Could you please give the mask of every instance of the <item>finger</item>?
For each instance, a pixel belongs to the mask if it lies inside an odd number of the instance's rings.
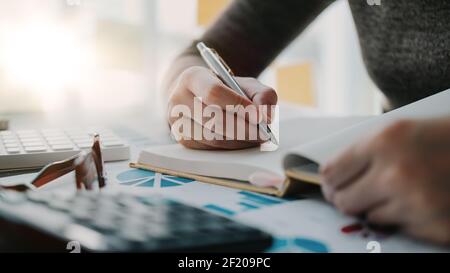
[[[217,105],[225,110],[227,105],[237,106],[241,105],[245,107],[253,104],[250,100],[238,94],[226,85],[209,70],[205,68],[191,68],[190,70],[194,69],[196,71],[189,71],[184,75],[185,79],[186,88],[192,92],[194,96],[202,98],[202,99],[206,105]]]
[[[246,149],[256,147],[260,145],[260,143],[256,142],[245,141],[241,141],[217,140],[214,140],[210,141],[205,142],[212,147],[219,150],[235,150]],[[199,141],[203,143],[205,141]]]
[[[205,105],[212,106],[217,106],[226,111],[242,117],[246,120],[255,125],[259,123],[260,115],[258,115],[258,107],[252,103],[253,102],[244,96],[242,96],[231,89],[227,86],[208,69],[200,67],[195,67],[188,70],[182,74],[181,81],[183,84],[179,85],[179,88],[185,88],[191,92],[196,97],[201,98],[201,100]]]
[[[263,142],[263,139],[257,126],[256,122],[252,123],[251,118],[243,114],[237,114],[233,112],[225,111],[218,107],[213,107],[209,106],[209,108],[205,108],[204,112],[204,116],[200,122],[198,117],[194,118],[195,121],[200,123],[201,121],[204,127],[218,134],[225,136],[227,140],[241,140],[250,141]],[[256,111],[252,113],[248,113],[248,115],[256,115]]]
[[[185,117],[195,120],[199,124],[208,129],[216,134],[222,136],[218,139],[226,138],[228,140],[240,140],[261,143],[265,140],[259,135],[259,131],[257,126],[247,121],[240,116],[224,111],[219,106],[209,106],[208,108],[191,93],[187,92],[189,94],[184,94],[171,98],[169,106],[169,123],[173,124],[180,118],[180,114]],[[198,141],[200,137],[205,137],[201,128],[197,128],[198,131],[191,130],[192,136],[184,135],[187,137],[194,138]],[[196,114],[196,109],[194,108],[200,108],[204,111],[197,111],[200,114]],[[186,111],[186,107],[188,107],[188,111]],[[200,136],[199,133],[203,133]],[[182,106],[178,108],[177,106]]]
[[[236,77],[236,80],[247,95],[255,104],[260,105],[276,105],[278,97],[274,89],[259,82],[257,79],[248,77]]]
[[[189,148],[197,149],[196,148],[209,150],[214,149],[225,149],[229,150],[242,149],[246,148],[255,147],[259,145],[261,141],[246,141],[228,140],[223,138],[223,136],[218,135],[201,126],[200,124],[189,118],[184,116],[179,119],[183,124],[182,130],[178,130],[179,128],[172,127],[172,133],[175,137],[177,141]],[[202,135],[199,137],[195,134],[195,130],[199,131]],[[200,145],[193,144],[193,142],[199,143]]]
[[[240,141],[236,143],[232,143],[226,142],[222,143],[218,143],[202,141],[198,141],[185,139],[182,139],[178,142],[187,148],[199,150],[230,150],[243,149],[253,147],[256,145],[253,143],[249,143],[244,141]]]
[[[237,81],[247,95],[252,101],[255,105],[266,106],[269,108],[263,113],[261,113],[265,115],[265,121],[270,123],[272,116],[272,112],[271,106],[275,106],[277,104],[278,98],[277,94],[274,89],[261,83],[255,78],[243,77],[236,77]]]
[[[369,223],[380,225],[399,225],[403,222],[402,219],[402,212],[399,208],[397,203],[394,199],[390,199],[380,203],[378,206],[374,207],[366,213],[366,218]]]
[[[361,142],[352,146],[327,163],[320,169],[321,179],[323,184],[336,189],[346,184],[351,182],[357,177],[363,174],[370,164],[372,155],[368,147],[371,143]]]
[[[441,219],[437,221],[429,222],[431,221],[423,221],[419,223],[410,223],[407,225],[403,225],[402,229],[405,233],[410,235],[416,238],[443,245],[447,246],[450,245],[450,235],[449,231],[450,225],[450,221],[447,217],[447,219]]]
[[[379,172],[378,168],[371,168],[366,174],[354,180],[354,182],[340,188],[338,189],[324,187],[324,191],[327,199],[331,202],[341,211],[346,214],[353,215],[359,215],[369,210],[373,207],[382,202],[388,198],[387,193],[384,192],[377,187],[377,180],[379,176]]]
[[[184,139],[182,139],[178,142],[187,148],[199,150],[211,150],[215,149],[214,147],[207,145],[203,143],[197,142],[199,141]]]
[[[192,128],[202,129],[204,135],[208,135],[208,137],[204,137],[200,139],[195,139],[195,141],[205,146],[209,146],[211,150],[212,149],[229,150],[244,149],[258,146],[260,143],[260,141],[233,140],[228,140],[204,127],[200,128],[202,126],[193,120],[191,120],[192,124]]]

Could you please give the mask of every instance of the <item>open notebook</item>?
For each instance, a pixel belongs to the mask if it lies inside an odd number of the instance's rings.
[[[132,167],[147,169],[167,174],[190,178],[200,181],[273,195],[282,196],[300,191],[309,184],[319,184],[318,167],[331,157],[335,155],[368,133],[378,130],[396,120],[404,118],[427,118],[445,116],[450,116],[450,89],[438,94],[382,115],[374,117],[318,118],[298,118],[280,122],[280,146],[278,150],[270,152],[262,151],[258,148],[234,151],[209,151],[191,150],[176,144],[152,147],[141,151],[137,163],[131,163]],[[276,187],[260,187],[249,183],[249,178],[256,173],[265,173],[275,176],[279,176],[284,182]]]

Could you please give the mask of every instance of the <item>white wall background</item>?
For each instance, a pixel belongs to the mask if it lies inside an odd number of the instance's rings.
[[[33,77],[26,77],[18,81],[11,79],[9,71],[12,66],[0,57],[0,112],[47,111],[57,111],[76,106],[86,110],[127,108],[132,107],[158,107],[158,90],[162,77],[174,56],[194,38],[198,37],[204,29],[196,25],[197,13],[196,0],[16,0],[0,0],[0,55],[5,52],[5,45],[12,41],[9,33],[22,31],[25,26],[44,22],[48,26],[57,27],[64,26],[73,37],[80,48],[88,48],[91,55],[76,49],[74,54],[80,54],[79,58],[89,60],[88,65],[78,67],[76,77],[64,85],[48,88],[33,83]],[[362,62],[354,26],[348,4],[345,0],[339,0],[328,9],[275,61],[279,64],[287,64],[295,62],[308,61],[313,64],[315,77],[314,81],[318,94],[318,108],[325,113],[338,115],[379,113],[379,95],[367,75]],[[104,54],[99,44],[112,45],[112,51],[108,53],[112,60],[106,64],[98,56]],[[269,68],[260,79],[267,84],[274,84],[274,72]],[[53,63],[43,61],[41,73],[63,73],[56,67],[45,67]],[[18,48],[35,50],[32,43],[27,46]],[[49,46],[58,45],[58,36]],[[130,67],[130,59],[135,60]]]

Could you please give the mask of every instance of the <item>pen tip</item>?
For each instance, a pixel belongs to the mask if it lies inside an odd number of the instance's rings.
[[[278,146],[279,144],[278,140],[275,138],[276,137],[272,135],[270,139],[270,141],[274,144]]]

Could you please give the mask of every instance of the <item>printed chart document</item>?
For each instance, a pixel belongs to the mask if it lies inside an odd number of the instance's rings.
[[[142,151],[139,156],[137,163],[131,163],[132,167],[147,169],[167,174],[191,178],[200,181],[280,196],[301,191],[307,183],[319,184],[318,169],[320,165],[359,139],[377,131],[397,120],[414,118],[421,119],[446,116],[450,116],[450,89],[419,101],[379,116],[373,117],[327,118],[300,118],[283,121],[280,125],[280,146],[278,150],[270,152],[264,152],[258,148],[234,151],[201,151],[187,149],[178,144],[151,147]],[[261,173],[279,177],[284,181],[277,187],[259,187],[249,183],[251,176]]]
[[[282,181],[286,178],[282,164],[283,158],[298,144],[311,142],[321,136],[327,135],[363,121],[368,117],[344,117],[342,118],[298,118],[282,121],[280,125],[280,147],[274,151],[263,151],[258,147],[251,149],[228,151],[221,150],[209,151],[188,149],[178,144],[174,144],[150,147],[141,152],[136,163],[131,163],[132,167],[147,169],[167,174],[195,179],[199,181],[281,196],[285,194],[288,183],[283,183],[280,188],[268,187],[260,187],[250,184],[249,180],[252,175],[258,173],[267,174],[277,177]]]

